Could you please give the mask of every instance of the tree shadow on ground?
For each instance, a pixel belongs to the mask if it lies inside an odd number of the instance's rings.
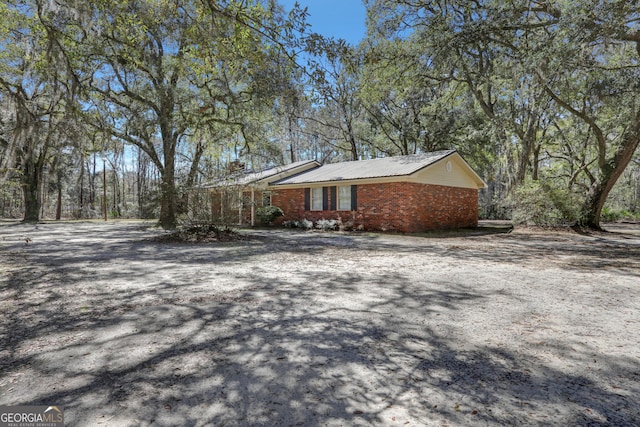
[[[484,262],[492,264],[537,265],[543,268],[559,268],[575,271],[600,271],[609,270],[617,274],[640,276],[640,236],[633,234],[614,232],[580,235],[576,233],[531,232],[497,233],[490,232],[475,234],[449,234],[446,238],[439,235],[398,235],[370,234],[362,236],[320,236],[309,239],[306,245],[310,247],[322,245],[347,247],[373,251],[390,250],[400,253],[415,253],[419,251],[463,262]]]
[[[153,250],[156,246],[112,236],[97,250],[72,242],[56,251],[29,252],[30,265],[13,267],[0,285],[4,297],[16,304],[3,305],[0,389],[0,404],[56,404],[64,407],[68,425],[240,425],[415,425],[438,424],[469,425],[635,425],[639,424],[640,364],[636,358],[616,356],[601,360],[597,377],[608,378],[620,388],[596,380],[587,370],[599,350],[568,340],[549,350],[571,356],[575,369],[562,368],[508,344],[473,344],[449,319],[499,296],[518,304],[518,297],[505,291],[485,293],[451,283],[413,282],[402,272],[333,272],[311,268],[281,277],[257,271],[232,272],[233,263],[259,259],[291,259],[303,247],[328,258],[321,244],[307,241],[297,244],[242,243],[211,249],[211,255],[188,246],[170,246],[171,251]],[[180,264],[184,270],[229,268],[223,276],[206,276],[210,283],[199,283],[199,277],[180,278],[170,272]],[[111,273],[118,275],[110,280],[151,281],[131,289],[108,286]],[[118,268],[94,271],[91,261],[97,258],[102,263],[115,264]],[[85,292],[90,292],[90,306],[72,303]],[[218,279],[239,286],[217,288]],[[105,282],[104,288],[87,286],[92,280]],[[140,265],[153,262],[154,276]],[[354,243],[343,241],[344,256]],[[135,260],[132,264],[118,263],[122,260]]]

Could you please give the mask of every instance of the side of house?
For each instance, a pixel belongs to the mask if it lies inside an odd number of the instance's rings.
[[[325,165],[294,176],[271,183],[271,203],[284,209],[285,215],[280,221],[307,219],[314,221],[321,219],[338,219],[347,227],[366,230],[417,232],[435,229],[474,227],[478,222],[478,190],[486,185],[457,152],[451,150],[420,155],[395,157]]]
[[[277,190],[272,193],[272,204],[282,208],[286,215],[280,221],[307,219],[315,222],[321,219],[331,219],[338,220],[347,227],[366,230],[417,232],[436,229],[475,227],[478,223],[478,190],[416,183],[399,182],[395,183],[368,184],[345,186],[315,187],[300,189],[289,189]],[[316,196],[324,199],[322,208],[312,209],[304,202],[309,199],[311,190],[323,194]],[[354,203],[354,208],[336,208],[339,191],[353,194],[347,203]]]

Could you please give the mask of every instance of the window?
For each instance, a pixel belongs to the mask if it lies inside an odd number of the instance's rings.
[[[266,192],[262,192],[262,206],[271,206],[271,192],[269,191],[264,191]]]
[[[351,196],[352,192],[351,186],[338,186],[338,210],[349,211],[347,210],[352,210]]]
[[[317,187],[315,188],[311,188],[311,210],[323,210],[323,188],[321,187]]]
[[[334,186],[328,187],[304,188],[304,210],[323,211],[329,210],[333,211],[337,210],[352,211],[357,210],[357,185],[343,186],[338,187]]]

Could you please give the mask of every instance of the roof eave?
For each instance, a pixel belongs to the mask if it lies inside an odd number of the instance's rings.
[[[280,183],[277,181],[269,183],[269,185],[278,186],[292,186],[292,188],[312,184],[317,185],[342,182],[349,183],[360,181],[375,180],[387,178],[396,178],[409,177],[453,154],[457,153],[455,149],[453,150],[447,150],[448,152],[440,157],[431,161],[426,165],[422,165],[411,171],[406,173],[399,173],[391,175],[367,176],[369,177],[352,178],[341,180],[334,179],[330,180],[306,181],[291,183]],[[292,175],[280,180],[283,181],[293,177],[296,175]],[[307,172],[304,171],[300,173]]]
[[[275,182],[268,184],[271,186],[281,188],[289,187],[290,188],[297,188],[312,185],[316,186],[333,184],[331,185],[351,185],[364,182],[373,181],[377,181],[387,179],[391,180],[395,178],[400,179],[411,176],[416,173],[414,172],[408,174],[388,175],[360,178],[326,180],[318,181],[308,181],[292,183],[281,183]]]
[[[289,189],[302,188],[309,186],[353,185],[372,182],[391,181],[399,181],[415,175],[426,169],[433,167],[450,157],[455,155],[464,165],[467,173],[475,183],[478,189],[485,188],[488,186],[481,177],[477,174],[460,154],[455,149],[437,159],[410,172],[402,174],[384,175],[369,177],[334,180],[305,181],[290,183],[280,183],[276,181],[268,184],[273,188]],[[291,176],[280,181],[291,178]]]
[[[321,164],[315,160],[311,160],[290,169],[285,169],[275,174],[260,178],[251,179],[245,182],[240,182],[240,179],[234,180],[225,180],[214,184],[202,186],[199,188],[204,189],[228,188],[235,187],[258,187],[261,183],[270,184],[273,179],[277,180],[291,177],[304,172],[310,169],[308,166],[313,166],[317,167]]]

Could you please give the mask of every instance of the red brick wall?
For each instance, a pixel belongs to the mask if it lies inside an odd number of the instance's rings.
[[[357,190],[357,211],[304,211],[304,189],[273,190],[272,195],[272,204],[283,209],[285,216],[279,221],[306,219],[314,221],[321,219],[341,219],[343,223],[352,222],[354,226],[369,230],[416,232],[430,230],[478,226],[478,189],[470,189],[413,183],[400,182],[396,183],[358,185]]]
[[[283,211],[285,216],[276,219],[275,224],[281,224],[285,221],[307,219],[315,221],[314,214],[319,213],[316,211],[305,211],[304,206],[304,188],[298,189],[278,189],[272,190],[271,197],[272,206],[280,207]],[[324,217],[328,219],[331,218],[329,214],[330,211],[321,211],[326,213]]]

